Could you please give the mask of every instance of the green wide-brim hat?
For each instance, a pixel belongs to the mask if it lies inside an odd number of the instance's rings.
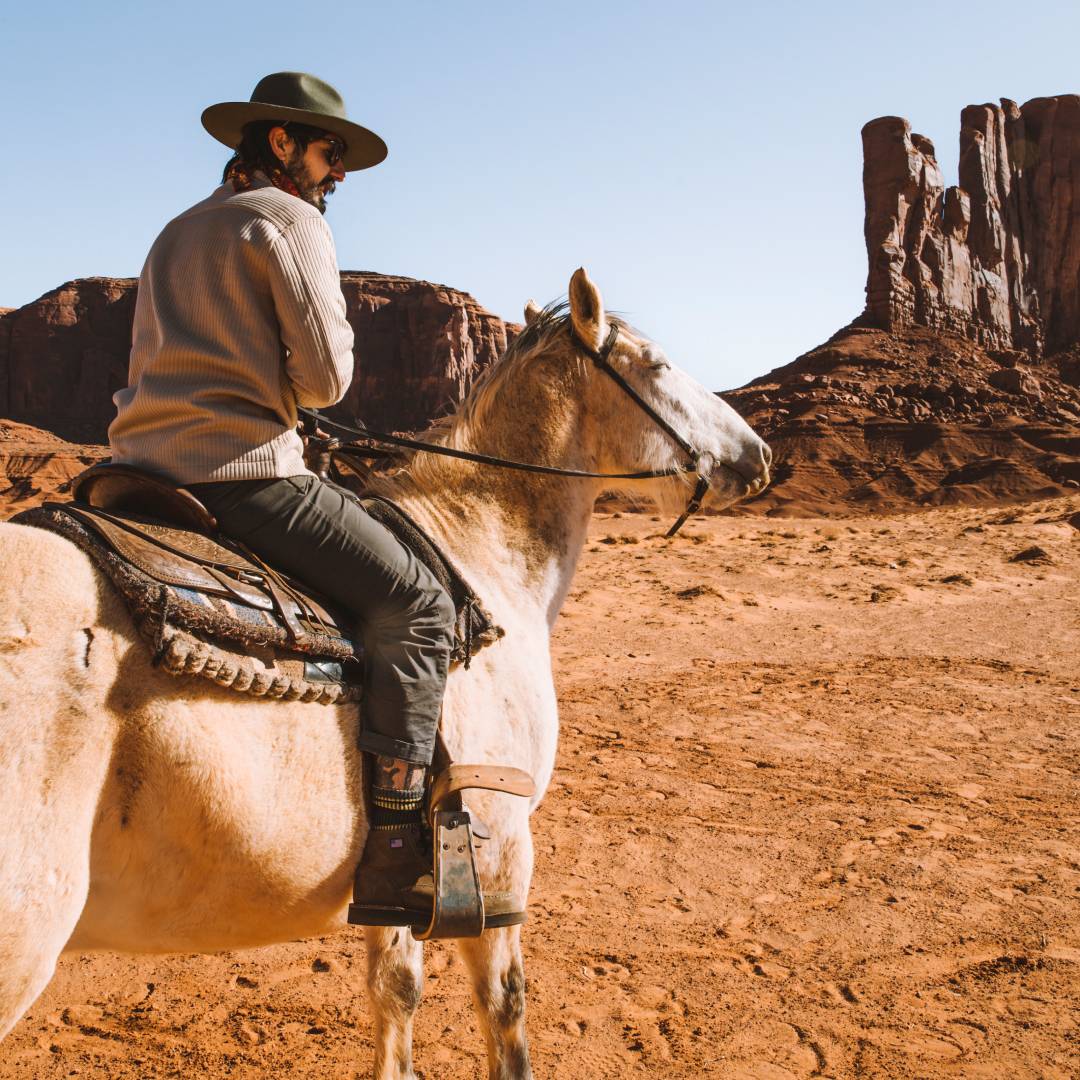
[[[376,133],[347,119],[344,101],[336,89],[313,75],[296,72],[281,72],[266,76],[256,86],[249,101],[217,103],[206,108],[200,117],[204,128],[216,139],[234,150],[240,145],[244,125],[252,121],[265,120],[295,121],[325,130],[340,137],[346,145],[343,164],[346,171],[356,171],[377,165],[387,157],[387,145]]]

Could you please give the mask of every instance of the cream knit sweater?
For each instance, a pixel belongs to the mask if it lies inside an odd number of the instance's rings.
[[[168,224],[152,246],[139,280],[128,385],[113,396],[119,413],[108,430],[113,460],[160,472],[178,483],[286,477],[307,473],[297,432],[297,404],[320,408],[341,400],[353,376],[353,332],[348,323],[331,233],[317,208],[265,182],[240,195],[228,183]]]

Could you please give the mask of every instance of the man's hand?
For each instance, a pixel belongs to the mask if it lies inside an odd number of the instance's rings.
[[[297,432],[305,441],[310,438],[318,440],[327,440],[331,438],[330,434],[326,431],[322,429],[316,424],[313,431],[310,426],[311,422],[305,420],[298,423],[297,428]]]

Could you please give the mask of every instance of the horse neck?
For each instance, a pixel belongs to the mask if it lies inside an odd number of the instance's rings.
[[[376,482],[372,489],[398,503],[426,529],[471,581],[476,573],[505,590],[508,597],[536,599],[552,623],[567,591],[582,548],[599,485],[595,480],[546,476],[419,453],[406,470]],[[446,424],[439,441],[454,448],[525,462],[589,471],[596,469],[596,447],[584,420],[587,374],[576,365],[553,366],[537,362],[498,374],[482,391],[483,400],[476,409],[464,408]]]

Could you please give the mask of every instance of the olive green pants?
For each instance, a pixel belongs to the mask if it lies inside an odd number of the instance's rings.
[[[430,571],[383,526],[368,516],[348,492],[311,474],[281,479],[236,481],[187,485],[216,517],[223,533],[243,542],[271,565],[312,586],[356,616],[365,652],[365,688],[360,749],[425,765],[431,761],[452,644],[455,615],[452,601]]]

